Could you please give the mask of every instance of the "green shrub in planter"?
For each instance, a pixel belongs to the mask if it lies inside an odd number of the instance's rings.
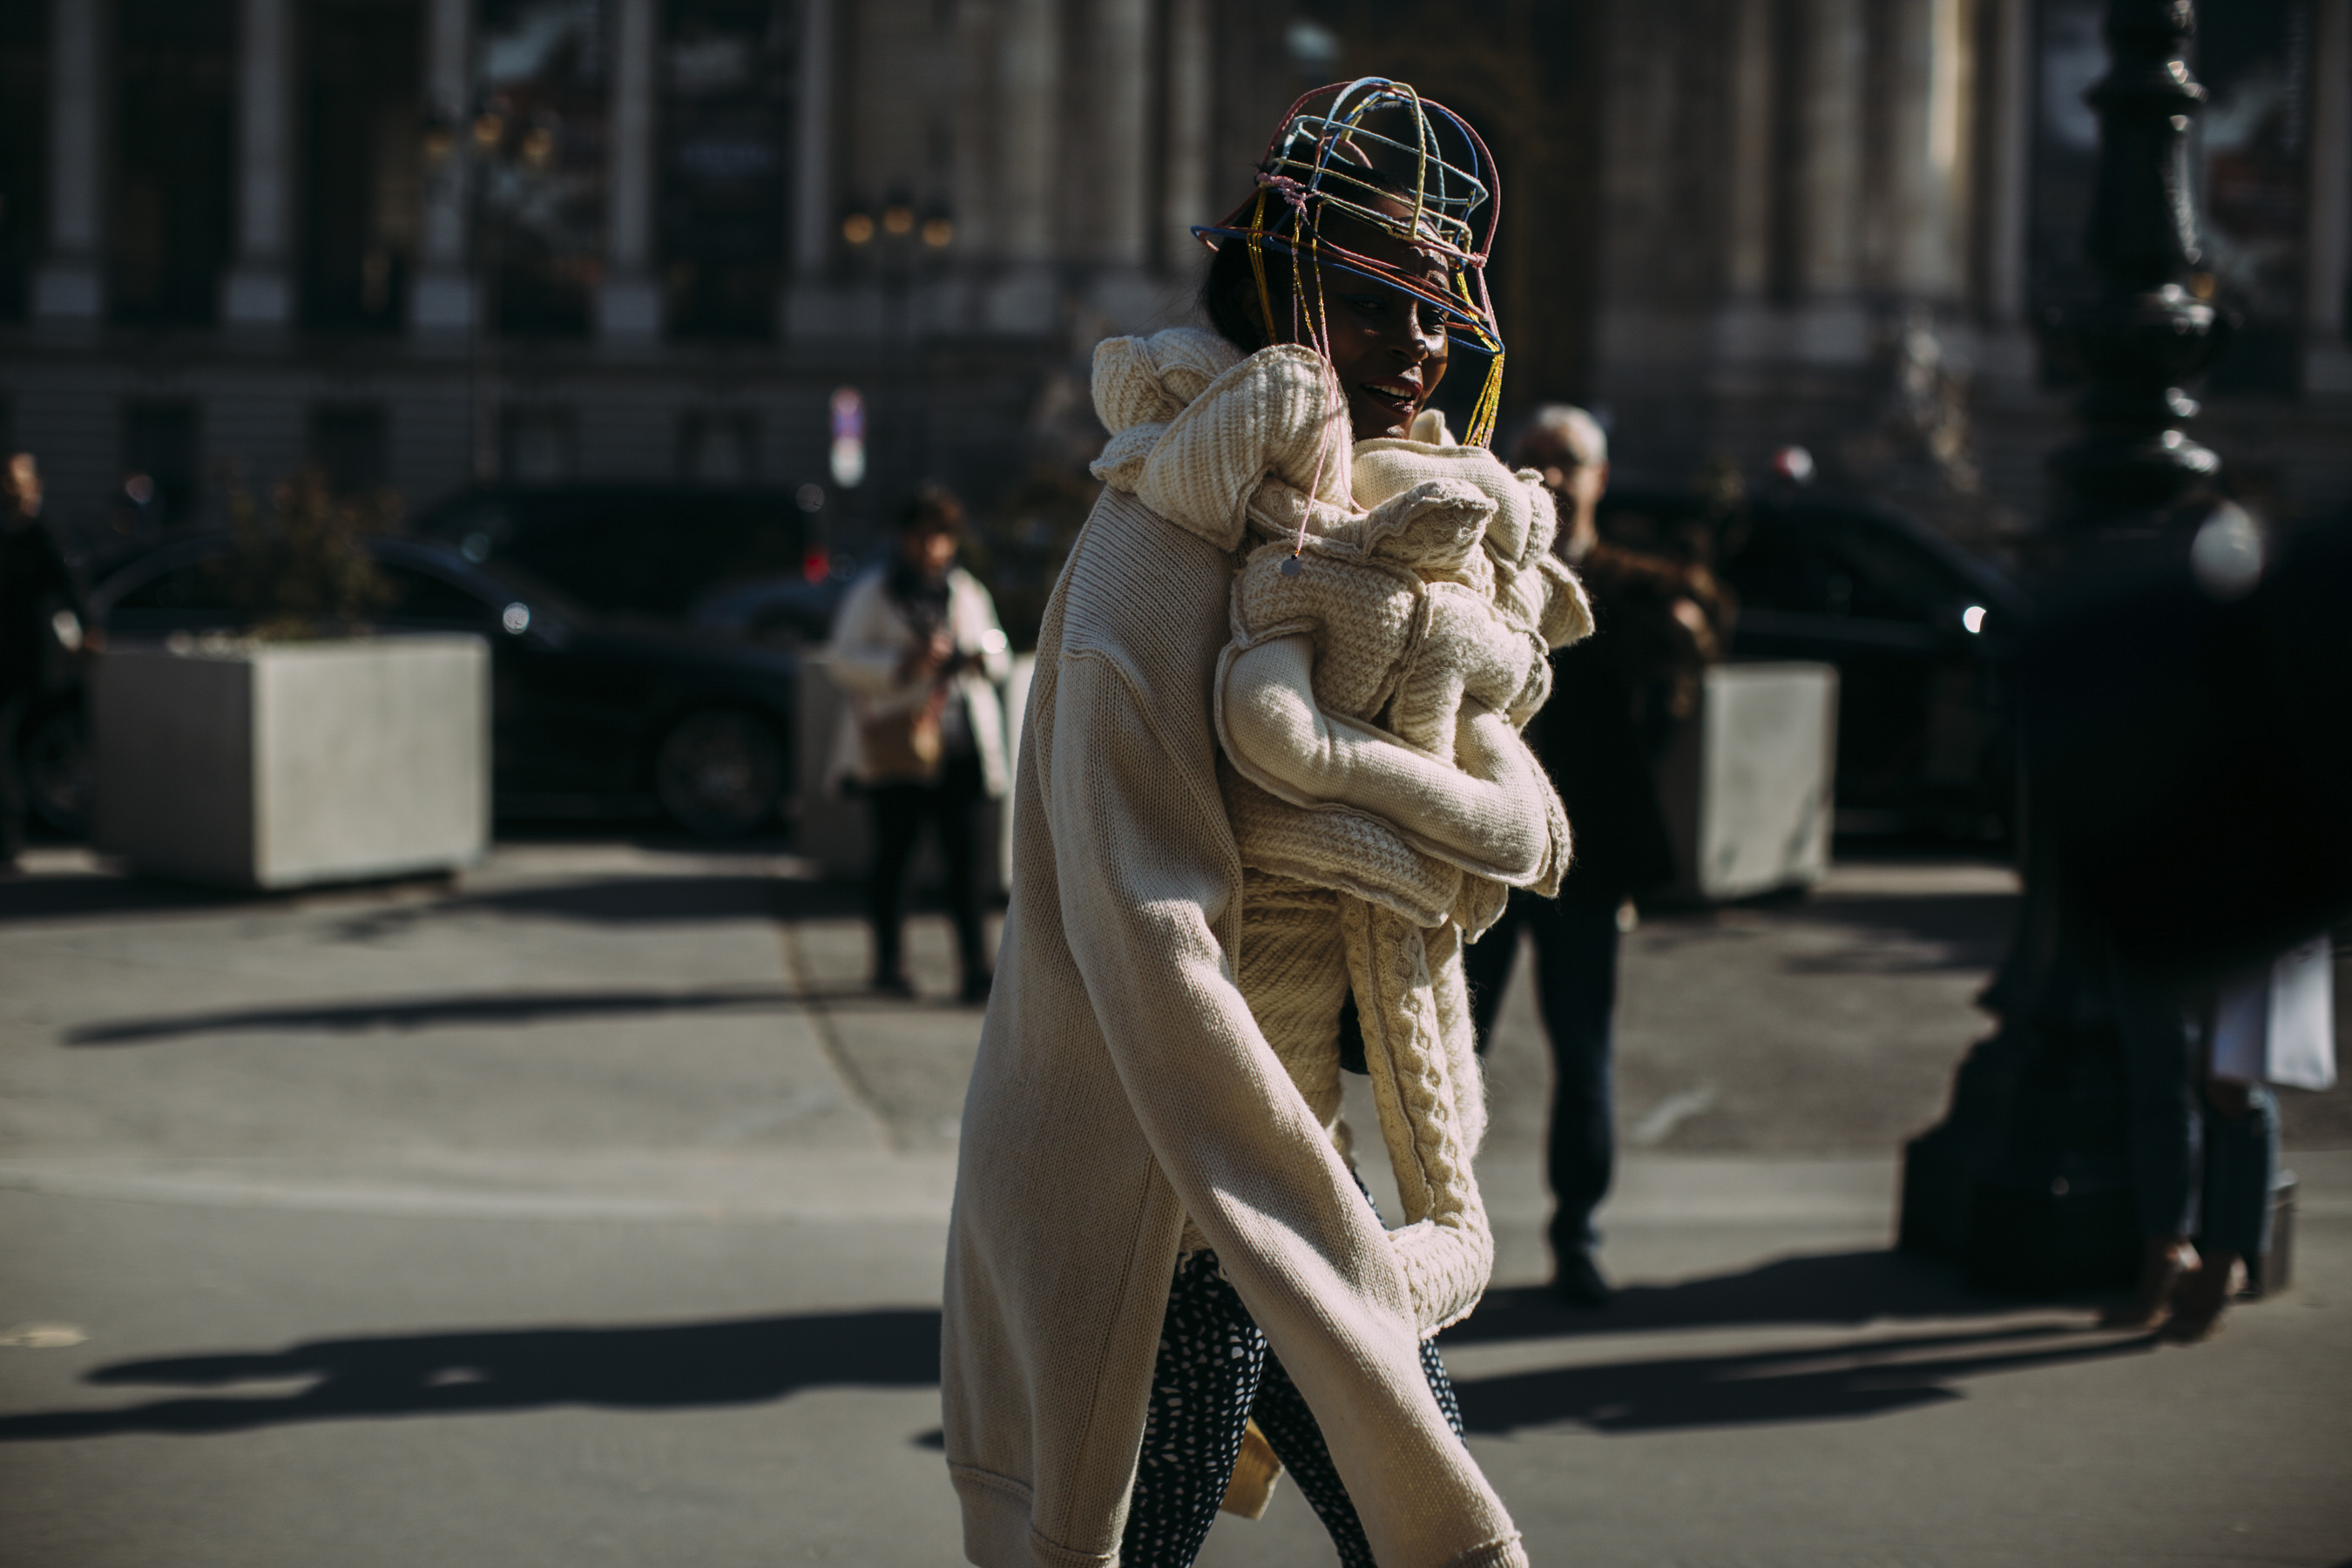
[[[248,634],[270,640],[306,640],[366,634],[373,617],[392,605],[394,591],[362,545],[365,535],[396,531],[402,516],[397,496],[387,490],[366,496],[338,496],[321,473],[309,469],[273,487],[267,517],[242,486],[230,490],[229,513],[235,549],[218,566],[229,604],[240,612]]]

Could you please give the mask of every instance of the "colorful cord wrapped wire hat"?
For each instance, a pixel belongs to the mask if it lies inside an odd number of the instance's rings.
[[[1292,338],[1329,354],[1319,288],[1310,299],[1303,280],[1308,264],[1354,272],[1434,307],[1454,342],[1490,360],[1465,440],[1475,446],[1490,442],[1499,405],[1505,349],[1484,275],[1501,211],[1500,176],[1484,142],[1462,117],[1418,94],[1410,85],[1380,77],[1316,88],[1290,105],[1258,168],[1256,191],[1222,223],[1192,230],[1213,251],[1234,240],[1245,244],[1268,331],[1276,320],[1265,255],[1287,258]],[[1369,226],[1445,261],[1448,285],[1444,291],[1385,261],[1339,244],[1325,228],[1333,217]]]

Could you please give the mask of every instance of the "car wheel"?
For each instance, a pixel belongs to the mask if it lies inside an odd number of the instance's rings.
[[[84,710],[78,700],[37,709],[29,715],[18,736],[18,753],[27,804],[33,815],[51,831],[77,839],[87,835],[94,786],[92,761]]]
[[[656,760],[656,790],[666,811],[688,832],[707,837],[738,837],[756,829],[772,816],[784,782],[784,749],[774,724],[754,714],[731,708],[694,712],[676,724],[663,740]]]

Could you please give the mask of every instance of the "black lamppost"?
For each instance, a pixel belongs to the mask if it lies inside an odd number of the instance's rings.
[[[2053,834],[2032,807],[2037,761],[2028,749],[2022,858],[2026,892],[2011,952],[1985,999],[2002,1025],[1961,1062],[1948,1118],[1907,1146],[1900,1240],[1906,1247],[1965,1259],[1979,1282],[2042,1290],[2130,1283],[2143,1250],[2131,1194],[2126,1076],[2116,1021],[2131,982],[2109,960],[2101,931],[2067,890]],[[2087,373],[2080,437],[2052,457],[2056,504],[2032,551],[2044,584],[2098,574],[2109,561],[2193,521],[2220,459],[2179,428],[2199,408],[2180,385],[2211,363],[2225,341],[2217,310],[2197,297],[2201,227],[2189,163],[2189,120],[2207,98],[2182,54],[2196,24],[2190,0],[2111,0],[2105,26],[2113,65],[2089,95],[2101,124],[2096,190],[2085,245],[2100,292],[2061,323]]]

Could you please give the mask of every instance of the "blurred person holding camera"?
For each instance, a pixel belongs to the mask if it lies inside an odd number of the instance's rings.
[[[997,689],[1010,670],[1010,651],[987,588],[955,562],[963,537],[964,511],[959,500],[940,486],[925,486],[904,510],[892,559],[866,572],[849,589],[836,615],[829,649],[831,676],[850,698],[830,773],[857,780],[869,801],[874,843],[870,891],[875,991],[904,998],[914,994],[902,964],[902,902],[909,861],[926,819],[935,824],[945,865],[949,909],[955,925],[964,1003],[985,1002],[991,988],[976,873],[979,807],[984,799],[1002,799],[1009,785],[1004,717]]]

